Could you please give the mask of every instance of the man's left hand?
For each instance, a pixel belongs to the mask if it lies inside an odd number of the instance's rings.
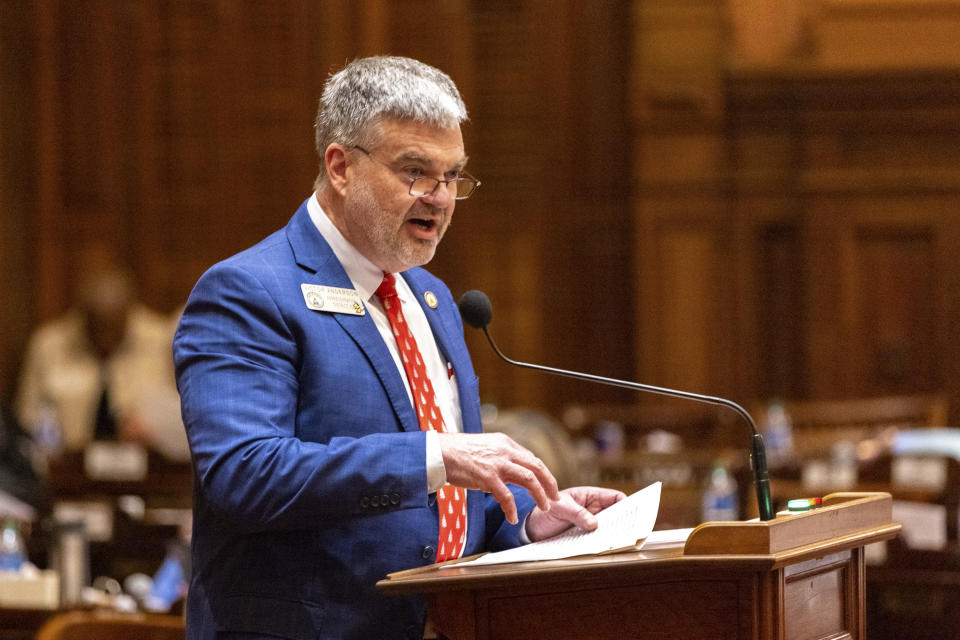
[[[528,516],[525,524],[527,536],[532,541],[542,540],[562,532],[572,526],[576,526],[588,531],[596,530],[598,523],[594,514],[627,497],[623,492],[605,488],[589,487],[574,487],[561,491],[559,500],[551,502],[549,511],[544,511],[537,506]]]

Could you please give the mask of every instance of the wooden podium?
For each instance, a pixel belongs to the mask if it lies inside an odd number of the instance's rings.
[[[386,594],[426,593],[433,628],[449,640],[468,640],[568,638],[580,640],[675,639],[827,640],[866,639],[864,545],[896,537],[901,525],[892,522],[892,499],[887,493],[836,493],[825,497],[821,508],[764,522],[707,522],[694,529],[685,542],[659,549],[546,561],[458,568],[458,560],[392,574],[376,585]]]

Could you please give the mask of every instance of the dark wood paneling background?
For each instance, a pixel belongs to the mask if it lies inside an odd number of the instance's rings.
[[[844,68],[836,25],[880,32],[931,3],[859,2],[855,13],[830,0],[819,13],[784,11],[790,27],[774,32],[723,0],[483,1],[403,0],[320,1],[0,0],[0,267],[6,275],[0,291],[0,390],[9,398],[29,330],[65,309],[75,274],[87,261],[112,253],[133,264],[145,303],[174,313],[203,269],[282,226],[311,189],[317,166],[311,131],[317,97],[327,75],[353,57],[378,53],[407,54],[443,68],[460,84],[472,117],[465,129],[471,170],[485,182],[477,197],[459,206],[452,228],[431,267],[458,295],[471,287],[486,290],[495,305],[492,332],[509,355],[526,360],[737,398],[834,396],[949,390],[960,408],[960,350],[953,343],[960,305],[959,159],[960,97],[954,59],[930,73],[930,47],[896,57],[897,69],[870,67],[862,51],[855,69]],[[498,361],[477,332],[468,336],[487,401],[560,411],[567,403],[632,399],[625,393],[514,369]],[[934,17],[949,31],[960,13],[940,8]]]
[[[29,328],[65,310],[74,276],[88,261],[113,253],[134,266],[145,302],[162,311],[175,312],[204,268],[280,228],[310,192],[317,165],[311,131],[318,95],[328,74],[356,56],[385,53],[413,56],[446,70],[460,84],[472,116],[465,132],[472,170],[485,184],[476,198],[458,207],[455,223],[431,268],[458,294],[472,287],[487,290],[496,307],[495,334],[517,358],[548,361],[627,377],[632,374],[630,271],[619,267],[631,244],[629,153],[623,80],[629,63],[629,2],[604,2],[603,12],[579,3],[391,1],[333,2],[190,2],[75,0],[3,0],[2,143],[4,268],[14,276],[0,293],[4,327],[0,376],[9,395]],[[503,404],[557,405],[558,385],[496,363],[486,344],[470,336],[487,397]],[[611,397],[609,389],[575,388],[584,397]]]
[[[955,51],[944,45],[960,36],[960,6],[931,0],[784,1],[649,0],[635,3],[630,114],[636,132],[633,163],[637,187],[634,195],[637,370],[642,378],[744,399],[872,396],[944,390],[951,394],[953,420],[960,414],[960,349],[955,338],[960,327],[960,217],[956,213],[960,200],[960,84]],[[887,37],[895,34],[898,46],[893,54]],[[860,34],[855,42],[841,36],[847,33]]]

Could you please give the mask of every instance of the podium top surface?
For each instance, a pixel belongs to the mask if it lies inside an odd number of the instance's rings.
[[[824,506],[811,511],[778,517],[771,521],[725,522],[707,522],[694,529],[685,543],[654,549],[541,561],[479,566],[457,567],[464,559],[392,573],[376,585],[383,593],[391,594],[514,586],[526,582],[607,580],[611,574],[699,573],[711,571],[734,572],[770,571],[792,564],[895,537],[899,533],[900,524],[892,522],[892,499],[888,493],[835,493],[824,497]]]

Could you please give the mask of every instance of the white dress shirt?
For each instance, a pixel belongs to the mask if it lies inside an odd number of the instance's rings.
[[[374,294],[384,278],[384,273],[352,245],[335,226],[322,209],[315,194],[308,201],[307,209],[311,219],[338,259],[359,294],[393,358],[407,391],[411,406],[415,406],[407,377],[389,320],[379,298]],[[448,432],[462,432],[462,422],[456,380],[447,361],[442,357],[422,307],[400,273],[395,275],[397,293],[406,320],[424,360],[428,376],[434,388],[436,401]],[[427,486],[429,492],[434,492],[446,483],[446,474],[436,432],[426,431]]]

